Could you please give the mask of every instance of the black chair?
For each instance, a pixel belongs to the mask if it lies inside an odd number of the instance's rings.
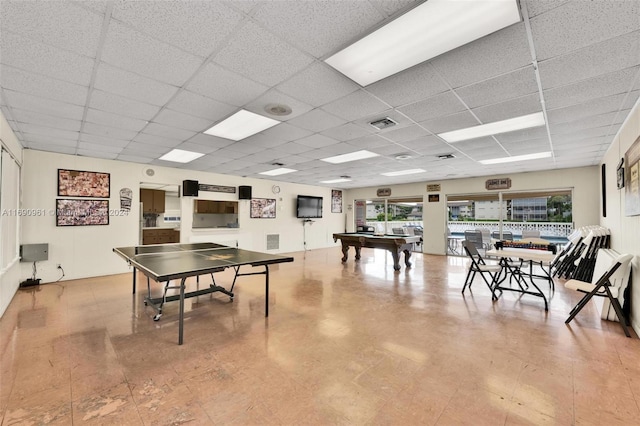
[[[462,246],[471,261],[462,291],[463,294],[468,285],[471,290],[471,285],[477,273],[479,272],[492,294],[492,300],[498,300],[494,289],[498,282],[502,270],[502,266],[498,264],[487,264],[478,251],[475,244],[467,240],[462,240]],[[485,275],[485,274],[489,275],[490,279],[489,281]]]
[[[513,241],[513,233],[510,231],[503,231],[502,233],[502,237],[500,237],[500,232],[498,231],[492,231],[491,237],[494,239],[505,241]]]

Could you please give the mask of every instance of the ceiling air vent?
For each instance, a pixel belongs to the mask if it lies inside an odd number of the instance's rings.
[[[455,155],[451,154],[444,154],[442,155],[438,155],[437,158],[443,160],[447,159],[451,159],[456,158]]]
[[[381,130],[391,127],[395,126],[397,123],[389,117],[386,117],[381,119],[370,122],[369,124],[376,128],[376,129]]]

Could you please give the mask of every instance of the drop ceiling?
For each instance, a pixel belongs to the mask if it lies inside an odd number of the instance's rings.
[[[185,169],[185,179],[189,179],[189,169],[263,179],[259,173],[282,166],[299,171],[267,179],[314,185],[351,188],[597,165],[640,95],[640,1],[605,1],[520,0],[521,22],[363,88],[325,64],[322,60],[420,3],[406,0],[330,1],[214,1],[205,2],[77,1],[34,2],[1,0],[0,5],[0,108],[24,148]],[[436,134],[544,110],[549,121],[547,126],[448,144]],[[272,128],[237,142],[201,133],[241,108],[284,122]],[[478,160],[535,153],[552,150],[553,158],[487,166]],[[328,164],[320,159],[365,149],[381,156],[344,164]],[[178,164],[157,159],[174,148],[206,154],[189,164]],[[275,104],[287,105],[293,111],[287,116],[270,115],[267,109]],[[420,168],[426,173],[385,178],[381,173]],[[368,122],[389,117],[398,124],[379,131]],[[319,183],[348,174],[353,181],[336,184]],[[456,158],[441,161],[437,156],[451,153]]]

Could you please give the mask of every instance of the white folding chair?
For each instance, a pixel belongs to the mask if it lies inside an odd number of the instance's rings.
[[[570,280],[565,283],[565,288],[577,291],[586,295],[575,305],[565,323],[569,324],[573,319],[593,296],[604,297],[608,298],[616,313],[618,320],[622,327],[626,336],[631,337],[622,309],[618,299],[623,294],[626,287],[627,279],[612,279],[619,269],[624,274],[628,274],[630,263],[633,257],[630,253],[619,256],[613,260],[609,269],[594,283],[590,283],[573,279]]]

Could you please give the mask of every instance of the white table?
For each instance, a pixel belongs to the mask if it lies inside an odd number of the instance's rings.
[[[533,264],[538,263],[542,265],[553,261],[555,256],[552,252],[544,250],[517,248],[504,248],[499,250],[494,249],[486,251],[486,256],[490,256],[499,257],[505,276],[502,280],[497,283],[494,290],[500,290],[515,291],[543,298],[545,306],[545,311],[548,311],[548,305],[546,297],[533,280],[534,277],[540,277],[548,280],[552,289],[553,287],[553,280],[548,271],[541,269],[545,272],[546,276],[536,275],[533,274]],[[523,274],[519,267],[513,266],[509,261],[510,258],[516,258],[529,262],[529,282],[537,291],[531,291],[522,286],[523,280]],[[509,274],[516,279],[519,287],[506,287],[501,285],[506,279]]]

